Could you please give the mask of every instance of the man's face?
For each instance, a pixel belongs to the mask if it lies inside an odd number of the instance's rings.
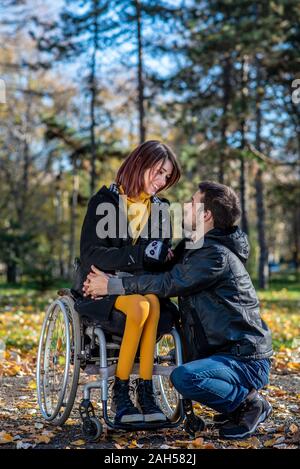
[[[197,218],[197,210],[199,213],[199,210],[203,209],[202,202],[203,195],[199,190],[194,193],[194,194],[190,203],[186,204],[184,214],[184,226],[186,230],[190,231],[194,231],[196,230]]]

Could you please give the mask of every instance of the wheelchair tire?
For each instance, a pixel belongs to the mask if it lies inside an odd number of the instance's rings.
[[[40,410],[44,418],[51,424],[60,426],[67,420],[73,407],[76,396],[80,371],[81,341],[81,327],[79,315],[74,308],[74,300],[69,296],[62,296],[54,301],[48,309],[43,324],[39,343],[36,374],[38,399]]]
[[[204,420],[200,417],[193,414],[194,415],[185,418],[184,425],[184,429],[190,436],[194,438],[197,432],[203,432],[205,428],[205,424]]]
[[[101,423],[98,418],[94,417],[84,418],[82,425],[82,432],[84,437],[87,441],[92,442],[97,441],[101,435],[103,431],[103,427]]]
[[[175,422],[179,419],[181,412],[181,401],[180,396],[171,383],[168,376],[157,375],[153,377],[153,381],[157,396],[158,403],[171,422]],[[159,340],[156,345],[155,359],[155,363],[163,365],[167,367],[172,366],[179,366],[182,362],[182,356],[181,343],[178,333],[174,327],[168,334],[164,334]]]

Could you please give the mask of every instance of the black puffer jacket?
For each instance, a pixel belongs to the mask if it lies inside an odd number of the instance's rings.
[[[154,223],[149,216],[148,231],[148,238],[139,237],[135,245],[132,244],[132,239],[127,233],[127,237],[121,237],[121,227],[127,229],[127,217],[122,204],[119,212],[119,192],[117,184],[113,184],[108,188],[104,186],[90,199],[86,215],[82,227],[80,243],[80,261],[75,276],[72,291],[77,298],[75,307],[82,316],[101,324],[107,324],[111,321],[115,321],[116,315],[112,310],[117,297],[113,295],[104,297],[100,301],[82,297],[82,290],[83,282],[90,271],[92,264],[105,272],[114,274],[118,271],[133,273],[149,273],[151,269],[144,261],[144,251],[149,242],[154,239],[160,239],[169,246],[170,238],[154,238],[151,233],[156,233]],[[100,227],[101,220],[107,219],[107,212],[100,215],[97,209],[102,204],[112,204],[115,209],[116,219],[116,230],[113,237],[97,236],[96,226]],[[161,316],[159,328],[160,332],[170,329],[170,324],[174,321],[173,316],[178,312],[175,305],[168,299],[161,299]],[[169,201],[152,195],[151,202],[160,206]],[[165,223],[170,221],[167,210],[164,215],[167,219]],[[168,263],[164,263],[162,270],[168,269]],[[101,230],[104,234],[108,227],[102,226]],[[159,232],[163,232],[159,224]]]
[[[186,361],[202,358],[220,352],[234,355],[242,359],[258,359],[267,358],[272,355],[271,333],[267,326],[260,316],[258,299],[249,275],[244,265],[249,255],[249,247],[247,236],[237,227],[227,232],[215,228],[205,235],[203,245],[200,249],[184,250],[179,263],[175,265],[171,271],[158,275],[136,276],[123,279],[123,285],[127,294],[136,292],[143,294],[152,292],[162,297],[179,296],[179,303],[181,315],[182,329]]]

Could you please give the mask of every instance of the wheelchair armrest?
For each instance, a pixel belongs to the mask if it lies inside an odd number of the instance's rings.
[[[57,291],[58,296],[67,296],[73,298],[73,296],[71,290],[66,288],[63,288]]]

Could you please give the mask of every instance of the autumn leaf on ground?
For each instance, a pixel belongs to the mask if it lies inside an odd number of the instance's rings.
[[[51,438],[49,436],[45,435],[39,435],[34,439],[35,443],[39,444],[40,443],[46,443],[46,444],[50,442],[51,440]]]
[[[298,432],[299,430],[298,426],[293,423],[293,424],[290,425],[289,430],[292,434],[294,434]]]
[[[199,437],[199,438],[194,439],[196,440],[191,441],[192,446],[195,448],[199,448],[203,445],[204,441],[203,438]]]
[[[0,444],[5,444],[9,443],[13,441],[13,436],[8,433],[4,432],[6,431],[1,431],[0,434]]]
[[[70,443],[73,445],[76,446],[82,446],[86,444],[86,441],[81,439],[77,440],[74,441]]]

